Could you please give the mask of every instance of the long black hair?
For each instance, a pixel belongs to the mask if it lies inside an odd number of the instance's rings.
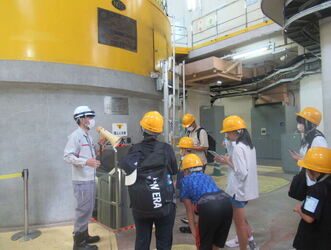
[[[240,141],[241,142],[246,145],[250,147],[252,150],[254,147],[254,146],[252,142],[251,138],[247,130],[248,129],[240,129],[242,130],[238,130],[239,137],[237,138],[236,143],[237,145]]]
[[[298,124],[299,123],[304,125],[305,132],[304,130],[304,135],[301,141],[301,146],[303,146],[308,145],[308,149],[310,148],[313,141],[316,136],[320,136],[325,137],[323,133],[317,129],[317,125],[314,124],[300,116],[297,116],[296,120]]]

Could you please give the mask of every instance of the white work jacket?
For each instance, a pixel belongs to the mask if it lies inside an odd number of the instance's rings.
[[[95,152],[91,136],[87,133],[81,128],[79,127],[68,137],[68,141],[65,147],[64,152],[64,159],[67,163],[72,164],[72,181],[90,181],[95,179],[95,169],[86,165],[86,161],[91,158],[95,158]]]
[[[235,194],[235,199],[239,201],[246,201],[256,199],[259,197],[257,172],[256,153],[255,148],[252,149],[248,146],[240,142],[238,144],[234,142],[233,145],[233,150],[231,158],[234,168],[229,167],[228,185],[226,191],[232,198]]]

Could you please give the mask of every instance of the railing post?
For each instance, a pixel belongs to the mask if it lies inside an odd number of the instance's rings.
[[[28,169],[24,169],[22,173],[24,188],[24,231],[14,234],[11,238],[14,241],[19,240],[17,239],[23,238],[23,241],[28,241],[36,238],[40,236],[41,234],[42,233],[38,230],[29,230],[29,209],[28,190],[28,181],[29,173]]]

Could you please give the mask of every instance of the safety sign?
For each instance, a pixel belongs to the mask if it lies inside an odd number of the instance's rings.
[[[127,136],[127,124],[125,123],[113,123],[112,126],[112,132],[114,135],[121,136]]]

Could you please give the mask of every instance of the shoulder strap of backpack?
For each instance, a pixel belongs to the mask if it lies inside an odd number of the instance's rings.
[[[312,140],[308,145],[307,151],[309,149],[310,149],[314,139],[318,136],[320,136],[324,138],[325,138],[324,134],[320,131],[316,129],[314,133],[314,136]]]
[[[196,131],[197,133],[197,137],[199,141],[200,144],[200,134],[201,130],[206,130],[202,127],[201,127]]]

